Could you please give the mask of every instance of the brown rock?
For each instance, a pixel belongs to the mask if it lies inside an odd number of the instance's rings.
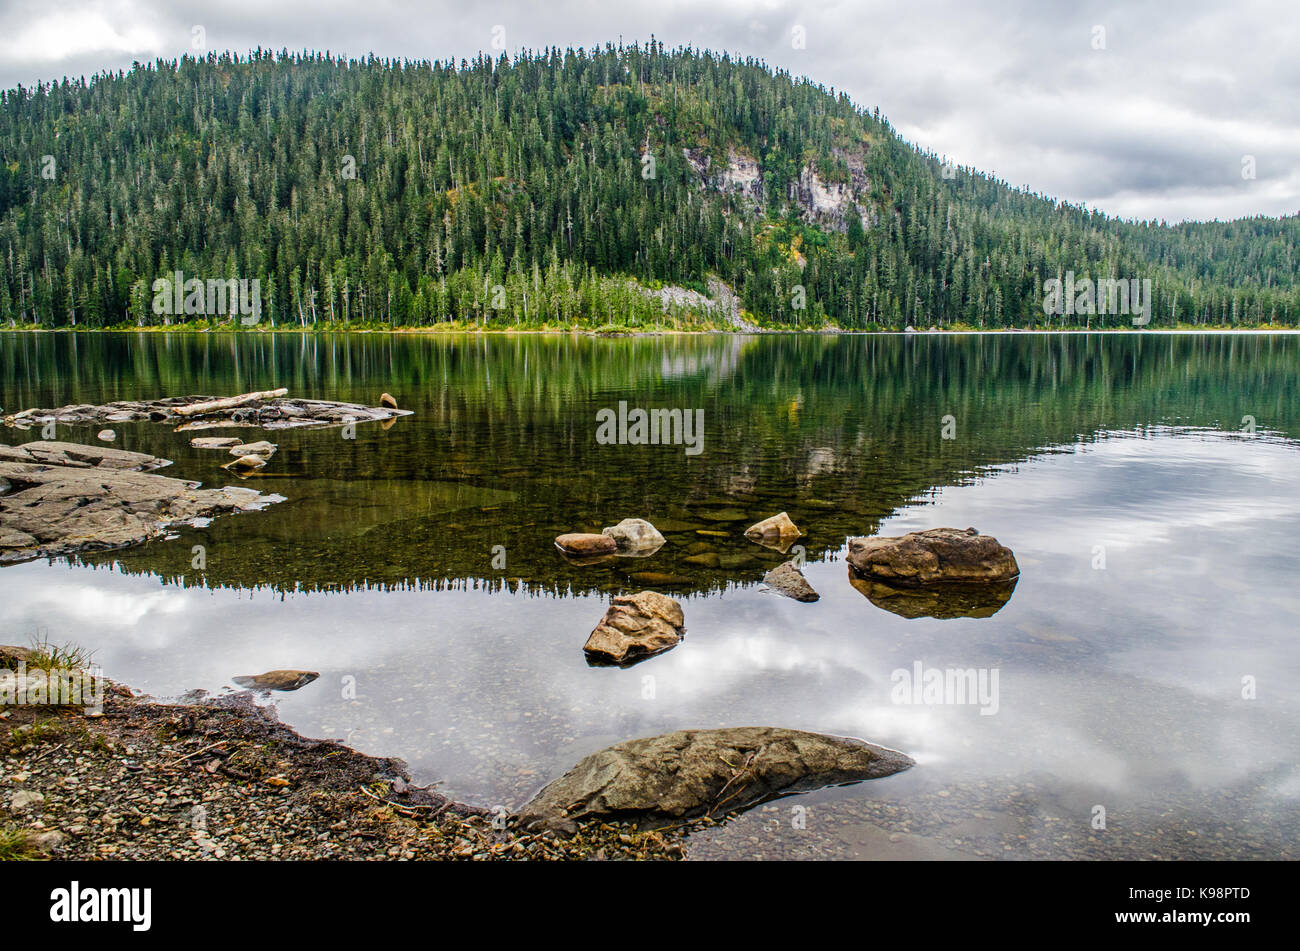
[[[860,577],[883,581],[895,586],[953,583],[970,584],[1005,582],[1018,577],[1019,570],[1013,553],[991,536],[980,535],[975,529],[936,528],[895,537],[853,538],[849,540],[848,564]]]
[[[394,397],[388,393],[382,393],[379,401],[381,406],[386,408],[397,409],[398,405]]]
[[[589,637],[584,648],[589,660],[598,663],[624,665],[636,662],[674,647],[684,635],[684,616],[680,604],[672,598],[652,591],[643,591],[633,595],[615,597],[605,615]]]
[[[560,778],[549,784],[518,813],[520,825],[560,829],[571,828],[573,822],[589,819],[635,819],[660,824],[703,815],[725,815],[783,795],[890,775],[915,765],[907,755],[856,739],[771,727],[742,727],[710,730],[688,730],[624,742],[588,756]]]
[[[850,565],[848,573],[851,586],[870,600],[875,606],[906,619],[926,617],[939,619],[968,618],[985,618],[993,616],[1009,601],[1016,587],[1017,580],[979,584],[941,584],[925,586],[896,587],[879,581],[860,578]]]
[[[238,474],[245,474],[250,473],[265,466],[267,462],[262,456],[249,454],[241,456],[222,467]]]
[[[570,533],[558,536],[555,540],[555,546],[563,553],[580,557],[590,557],[614,553],[618,546],[614,539],[604,534],[582,533]]]
[[[815,602],[819,600],[819,595],[807,581],[793,561],[787,561],[766,573],[764,583],[782,595],[801,602]]]
[[[746,538],[759,541],[767,542],[792,540],[799,537],[803,534],[794,524],[786,512],[782,512],[777,515],[767,518],[753,525],[745,531]]]
[[[249,689],[287,691],[296,690],[319,678],[319,672],[284,669],[279,669],[252,676],[239,676],[231,678],[235,684]]]

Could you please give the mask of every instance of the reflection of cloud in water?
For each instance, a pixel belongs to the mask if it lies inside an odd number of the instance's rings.
[[[1015,596],[993,618],[903,619],[876,608],[848,584],[843,559],[808,564],[804,572],[823,600],[807,606],[759,590],[760,569],[739,578],[752,586],[684,600],[688,636],[677,648],[628,671],[588,668],[581,647],[607,605],[601,597],[541,597],[473,590],[298,594],[162,586],[150,577],[35,563],[0,570],[7,640],[38,629],[93,649],[109,675],[161,696],[192,688],[220,689],[232,675],[282,667],[319,670],[322,679],[276,701],[284,718],[310,735],[351,736],[365,751],[406,757],[420,779],[444,779],[453,795],[514,802],[581,756],[611,742],[688,726],[776,725],[854,735],[906,751],[919,762],[918,782],[1049,774],[1064,787],[1100,789],[1125,798],[1155,796],[1175,783],[1215,789],[1256,779],[1282,795],[1296,795],[1297,736],[1287,717],[1297,698],[1300,667],[1294,640],[1296,555],[1290,543],[1300,525],[1300,482],[1294,449],[1261,441],[1179,434],[1177,438],[1116,438],[990,474],[975,485],[951,488],[885,522],[885,535],[938,525],[976,526],[1014,548],[1023,568]],[[909,706],[890,703],[890,672],[918,660],[931,667],[998,667],[1001,711],[983,718],[975,706]],[[1238,681],[1245,672],[1258,676],[1260,700],[1241,701]],[[356,676],[359,701],[341,699],[340,677]],[[1096,544],[1107,545],[1107,571],[1090,567]],[[653,676],[654,699],[644,696],[645,676]]]

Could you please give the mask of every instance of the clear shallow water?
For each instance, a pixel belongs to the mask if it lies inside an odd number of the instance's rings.
[[[10,642],[37,631],[91,647],[109,675],[159,696],[224,688],[231,676],[284,666],[320,670],[321,680],[276,700],[282,717],[307,735],[342,737],[364,751],[406,758],[417,778],[470,801],[515,806],[583,756],[615,741],[690,726],[769,724],[855,735],[910,752],[919,767],[895,777],[772,804],[695,840],[692,856],[884,857],[1295,856],[1300,652],[1297,648],[1300,412],[1292,397],[1300,340],[1264,337],[705,338],[701,339],[44,337],[3,336],[4,407],[289,385],[295,395],[373,400],[385,388],[417,414],[347,443],[335,432],[283,433],[268,478],[248,483],[287,496],[287,502],[131,551],[0,568],[0,624]],[[1023,574],[1009,602],[990,617],[905,618],[876,606],[846,581],[846,536],[974,525],[1015,548]],[[580,647],[616,591],[669,590],[684,602],[688,635],[676,649],[627,670],[588,667]],[[594,412],[621,399],[638,406],[704,408],[707,448],[695,458],[672,446],[597,446]],[[572,567],[549,546],[555,534],[610,524],[629,515],[667,526],[668,546],[648,560]],[[783,557],[742,540],[744,526],[784,508],[806,532],[807,576],[823,599],[803,605],[761,590],[761,575]],[[998,671],[997,714],[981,716],[978,706],[896,704],[890,674],[914,665]],[[175,458],[169,473],[222,484],[219,461],[163,427],[119,427],[118,445]],[[684,561],[704,545],[719,557],[716,569]],[[191,545],[207,545],[208,571],[190,570]],[[941,439],[941,418],[953,414],[958,438]],[[647,570],[676,579],[651,585],[632,576]],[[1257,699],[1242,699],[1242,677],[1257,678]],[[1106,807],[1107,830],[1090,828],[1096,805]],[[1243,415],[1256,417],[1256,435],[1237,433]],[[505,546],[506,569],[492,567],[493,545]]]

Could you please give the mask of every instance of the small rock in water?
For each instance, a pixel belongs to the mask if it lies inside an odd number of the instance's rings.
[[[379,401],[381,406],[393,409],[397,409],[398,405],[395,399],[391,394],[386,392],[382,393]]]
[[[615,597],[605,615],[589,637],[584,648],[589,660],[597,663],[626,665],[673,648],[685,633],[683,612],[680,604],[672,598],[652,591],[643,591],[633,595]]]
[[[665,544],[665,538],[650,522],[639,518],[626,518],[614,526],[603,528],[602,534],[614,539],[620,552],[628,553],[651,554]]]
[[[109,442],[116,440],[116,434],[114,430],[108,429],[98,431],[97,438],[102,441]]]
[[[231,678],[235,684],[249,689],[287,691],[296,690],[319,678],[319,672],[297,670],[279,669],[252,676],[238,676]]]
[[[230,448],[230,454],[236,456],[254,455],[264,458],[268,458],[276,452],[278,447],[276,444],[264,440],[250,443],[240,443]]]
[[[241,440],[234,437],[195,437],[190,440],[190,447],[200,449],[226,449],[240,444]]]
[[[923,585],[942,583],[996,583],[1009,581],[1020,576],[1014,553],[991,536],[981,535],[974,529],[936,528],[895,537],[866,537],[849,539],[848,565],[861,577],[902,584]]]
[[[584,556],[611,554],[617,550],[618,546],[614,538],[603,534],[581,533],[569,533],[558,536],[555,540],[555,546],[562,552],[573,555]]]
[[[788,561],[766,573],[763,581],[771,588],[781,594],[801,602],[814,602],[819,600],[819,595],[807,581],[793,561]]]
[[[797,538],[803,535],[785,511],[776,515],[763,520],[753,525],[745,531],[746,538],[767,542]]]

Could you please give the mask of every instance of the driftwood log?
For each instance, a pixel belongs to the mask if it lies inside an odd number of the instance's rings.
[[[75,404],[49,409],[28,409],[3,417],[5,426],[27,429],[51,422],[65,425],[139,422],[144,421],[177,423],[177,432],[223,427],[248,427],[266,429],[343,426],[348,424],[379,421],[388,425],[399,416],[412,415],[411,411],[387,406],[371,407],[354,403],[286,398],[287,389],[279,388],[227,397],[198,396],[172,397],[153,400],[123,400],[100,405]]]

